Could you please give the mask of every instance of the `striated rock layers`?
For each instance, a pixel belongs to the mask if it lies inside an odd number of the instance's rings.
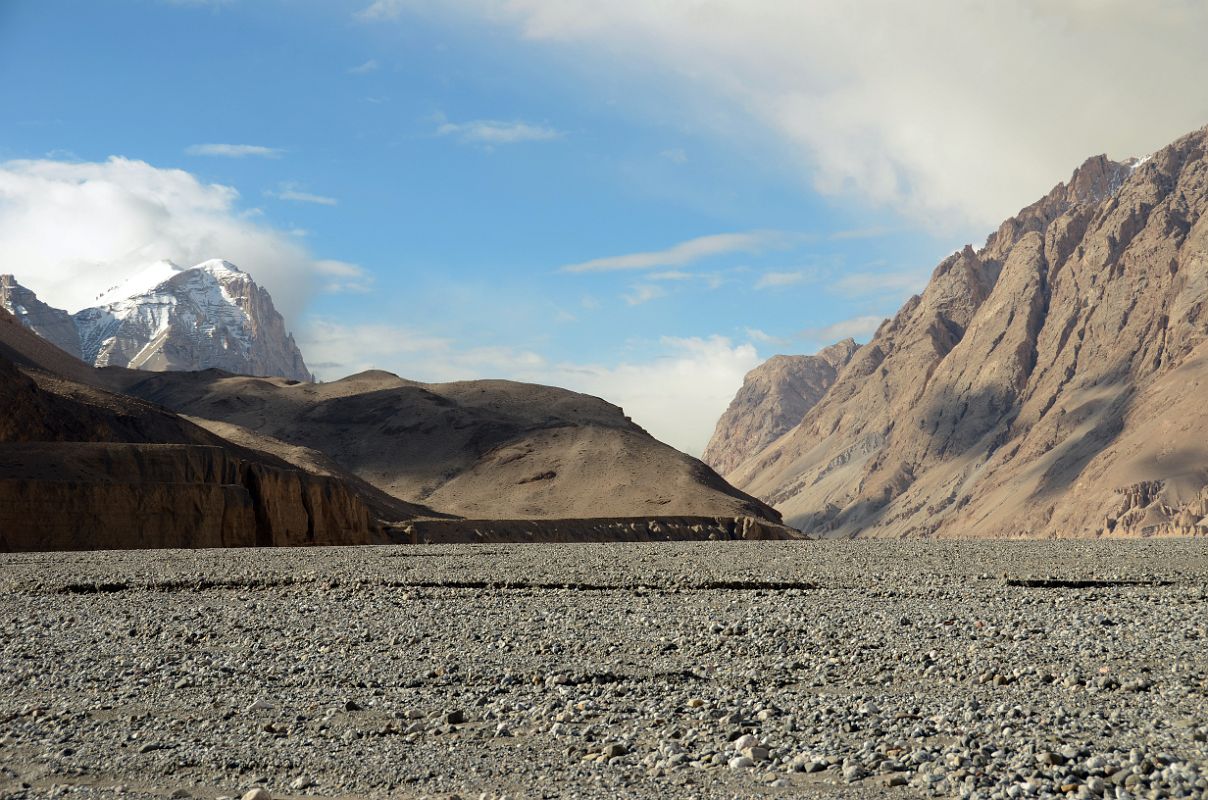
[[[44,304],[10,275],[0,277],[0,305],[31,329],[65,351],[98,367],[119,366],[152,371],[220,369],[241,374],[284,377],[302,382],[313,378],[267,291],[258,286],[249,275],[228,262],[214,259],[185,270],[165,261],[141,275],[151,288],[117,287],[108,294],[131,293],[128,297],[110,300],[72,315]]]
[[[1187,136],[1140,162],[1115,163],[1102,156],[1090,159],[1045,197],[1002,224],[978,252],[968,247],[941,262],[924,292],[908,301],[855,356],[800,424],[729,473],[737,485],[776,505],[790,523],[811,532],[841,536],[1060,536],[1141,535],[1208,532],[1208,286],[1208,127]]]
[[[858,348],[854,340],[848,338],[813,355],[776,355],[746,375],[741,388],[719,421],[701,458],[724,477],[752,455],[763,449],[800,422],[831,386],[840,371],[850,360]]]

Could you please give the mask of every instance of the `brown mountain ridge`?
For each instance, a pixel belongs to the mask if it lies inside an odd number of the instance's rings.
[[[1101,156],[1089,159],[1063,184],[1001,225],[979,251],[968,247],[941,262],[923,293],[912,298],[860,349],[798,425],[727,473],[733,483],[775,505],[792,525],[823,535],[905,537],[929,536],[1022,537],[1181,534],[1208,533],[1208,412],[1203,401],[1208,375],[1208,136],[1208,127],[1184,137],[1140,162],[1118,163]]]

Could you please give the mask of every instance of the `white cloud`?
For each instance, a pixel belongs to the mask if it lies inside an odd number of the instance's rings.
[[[287,201],[330,206],[338,206],[338,200],[332,197],[315,194],[300,190],[295,184],[284,184],[276,191],[266,191],[265,195]]]
[[[463,142],[488,146],[557,140],[564,137],[564,133],[551,127],[519,121],[473,120],[468,122],[458,123],[445,121],[438,124],[436,133],[441,136],[453,136]]]
[[[324,281],[323,291],[334,293],[365,293],[372,290],[373,278],[365,269],[358,265],[343,261],[328,259],[322,259],[315,262],[315,269],[317,273]]]
[[[295,236],[262,223],[258,214],[239,211],[237,190],[227,186],[203,183],[185,170],[158,168],[141,161],[115,157],[97,164],[41,160],[0,162],[0,264],[51,304],[74,311],[87,306],[101,291],[135,274],[156,260],[167,259],[186,266],[219,256],[237,264],[268,289],[288,322],[292,322],[314,287],[318,267]]]
[[[802,271],[773,271],[765,273],[759,278],[755,284],[755,289],[760,290],[772,288],[781,288],[798,284],[806,280],[806,274]]]
[[[375,59],[370,59],[358,65],[347,70],[348,74],[359,75],[368,74],[377,71],[380,67],[379,62]]]
[[[666,290],[660,286],[652,284],[640,284],[631,287],[630,291],[622,295],[627,304],[631,306],[641,305],[652,300],[666,296]]]
[[[386,19],[407,10],[506,26],[531,43],[549,43],[551,52],[586,78],[605,70],[611,85],[624,80],[636,95],[644,89],[680,94],[675,109],[697,109],[693,123],[745,134],[753,149],[779,142],[785,162],[823,192],[854,194],[937,224],[964,222],[989,227],[1036,199],[1090,155],[1106,152],[1117,158],[1147,153],[1208,120],[1208,96],[1201,88],[1207,70],[1208,3],[1185,0],[1020,0],[1016,2],[849,0],[714,0],[708,3],[641,0],[378,0],[362,12],[364,18]]]
[[[461,347],[449,339],[427,336],[406,327],[383,325],[345,326],[330,320],[311,320],[299,337],[299,346],[307,354],[308,364],[326,381],[369,369],[384,369],[410,379],[431,382],[497,377],[563,387],[597,396],[616,404],[655,437],[686,452],[700,455],[718,418],[741,385],[745,374],[761,362],[758,354],[751,344],[735,344],[723,337],[695,338],[662,338],[651,356],[610,365],[594,364],[552,363],[533,351],[500,347]]]
[[[622,407],[631,418],[657,438],[697,457],[702,452],[717,421],[741,386],[745,375],[762,361],[751,344],[735,344],[721,336],[705,338],[685,338],[665,337],[660,341],[660,354],[647,360],[621,363],[615,366],[557,365],[532,379],[599,396]]]
[[[184,150],[187,155],[200,156],[210,156],[234,158],[255,157],[277,158],[283,153],[281,149],[257,145],[243,144],[231,144],[211,143],[191,145]]]
[[[681,267],[709,257],[738,252],[749,253],[762,251],[781,242],[786,237],[782,233],[770,231],[708,235],[685,241],[663,250],[636,253],[600,258],[563,266],[560,271],[573,273],[660,268],[667,267]]]

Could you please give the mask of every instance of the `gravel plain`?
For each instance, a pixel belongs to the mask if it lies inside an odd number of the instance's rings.
[[[1208,540],[1149,540],[1084,542],[830,543],[733,543],[440,546],[0,555],[0,796],[86,798],[240,797],[257,788],[273,798],[744,798],[749,797],[1208,798]]]

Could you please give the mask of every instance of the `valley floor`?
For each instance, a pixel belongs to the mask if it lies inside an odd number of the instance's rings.
[[[814,797],[1208,797],[1208,540],[1094,542],[818,543],[804,542],[448,546],[0,555],[0,797],[127,798],[236,796],[261,786],[275,797],[649,798]]]

